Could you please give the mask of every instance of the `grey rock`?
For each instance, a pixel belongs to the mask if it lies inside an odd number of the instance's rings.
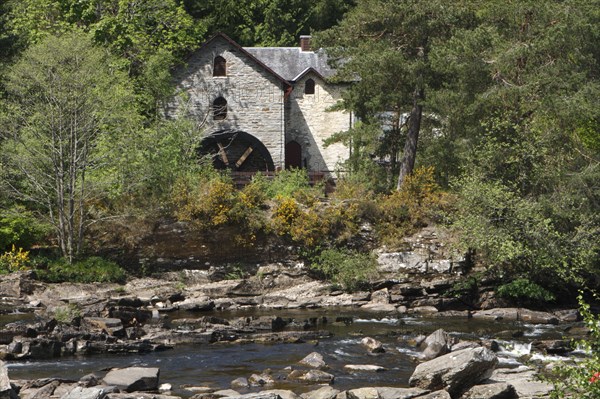
[[[517,321],[519,318],[519,313],[517,308],[496,308],[474,312],[472,313],[472,317],[476,319],[482,319],[498,321],[502,320],[505,321]]]
[[[78,386],[69,391],[67,394],[62,396],[61,399],[103,399],[108,393],[105,387],[86,387]]]
[[[334,399],[340,392],[339,390],[335,389],[328,385],[320,388],[316,390],[305,393],[300,395],[302,399]]]
[[[127,334],[121,320],[117,318],[86,317],[82,319],[82,327],[92,331],[106,331],[110,335],[118,337],[123,337]]]
[[[247,379],[243,377],[241,377],[232,381],[231,384],[230,384],[232,388],[246,388],[250,387],[250,385]]]
[[[364,388],[359,388],[346,391],[348,399],[410,399],[420,397],[429,391],[417,388],[407,388],[385,387],[368,387]]]
[[[452,399],[450,395],[447,391],[443,390],[439,390],[425,395],[423,396],[419,396],[418,399]]]
[[[3,398],[12,399],[17,397],[17,396],[12,387],[10,381],[8,374],[8,370],[4,362],[0,360],[0,398],[5,399]]]
[[[371,295],[371,303],[376,304],[389,304],[390,302],[390,294],[387,288],[383,288],[383,289],[376,291],[374,291]]]
[[[385,348],[384,350],[383,345],[380,341],[370,337],[366,337],[361,340],[361,344],[367,348],[371,353],[381,353],[385,352]]]
[[[463,394],[462,399],[518,399],[517,392],[513,386],[505,382],[500,382],[498,383],[493,383],[481,385],[477,385],[473,387]]]
[[[428,336],[423,343],[424,351],[422,354],[422,359],[430,360],[450,352],[451,339],[447,333],[442,329],[438,329]]]
[[[548,397],[553,388],[552,384],[539,381],[536,377],[536,371],[526,366],[521,366],[515,369],[499,369],[494,371],[490,378],[490,381],[499,382],[507,382],[514,387],[520,399],[539,398],[543,398]]]
[[[476,348],[474,349],[466,349],[444,355],[429,361],[419,364],[410,378],[409,385],[425,389],[434,390],[446,389],[453,397],[457,396],[490,376],[498,363],[496,355],[491,351],[485,348]]]
[[[299,361],[300,364],[310,367],[315,368],[326,368],[327,366],[322,355],[320,353],[316,352],[312,352],[304,358]]]
[[[252,374],[248,379],[248,383],[252,386],[264,386],[273,385],[275,382],[272,376],[264,373],[262,374]]]
[[[130,368],[114,369],[108,372],[102,381],[107,385],[114,385],[127,392],[142,391],[150,391],[158,389],[159,376],[160,372],[159,368],[139,367],[128,367]]]
[[[538,311],[534,311],[527,309],[519,309],[519,320],[529,323],[536,324],[558,324],[559,322],[558,317],[551,313]]]

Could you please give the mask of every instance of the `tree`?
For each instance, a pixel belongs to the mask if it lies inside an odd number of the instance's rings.
[[[8,70],[5,86],[7,91],[6,100],[1,104],[0,121],[3,128],[0,132],[2,182],[14,196],[45,215],[54,228],[57,242],[63,255],[71,262],[81,251],[88,219],[87,208],[92,197],[94,173],[101,168],[106,157],[99,149],[103,147],[102,141],[135,128],[137,120],[132,91],[126,75],[113,67],[115,60],[93,45],[85,34],[76,31],[59,36],[49,36],[25,51],[19,61]]]
[[[405,133],[403,154],[397,184],[398,190],[407,175],[411,173],[414,167],[424,107],[426,103],[426,92],[440,87],[441,82],[431,65],[430,56],[433,47],[449,39],[455,30],[473,25],[475,21],[475,12],[461,1],[427,1],[367,0],[361,2],[341,21],[340,25],[322,33],[319,37],[321,43],[325,45],[333,59],[338,62],[338,79],[355,82],[344,99],[344,107],[354,111],[360,119],[368,123],[382,124],[377,118],[385,113],[393,114],[392,129],[396,135]],[[435,113],[436,109],[430,109],[428,113]]]
[[[134,79],[137,97],[144,113],[151,117],[156,117],[160,100],[170,93],[171,85],[170,68],[180,62],[189,52],[197,47],[206,32],[203,24],[195,22],[177,0],[148,0],[133,2],[126,0],[9,0],[6,15],[6,34],[13,36],[16,47],[24,48],[43,39],[48,35],[57,34],[79,29],[89,33],[95,43],[109,49],[119,59],[114,62]]]

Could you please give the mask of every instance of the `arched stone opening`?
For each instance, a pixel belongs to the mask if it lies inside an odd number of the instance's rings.
[[[203,139],[198,152],[200,156],[211,156],[214,167],[221,170],[229,169],[233,171],[244,172],[274,171],[275,169],[273,160],[268,150],[260,140],[252,135],[242,131],[223,131],[214,133]]]

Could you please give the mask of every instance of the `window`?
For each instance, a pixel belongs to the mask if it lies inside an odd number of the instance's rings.
[[[315,83],[313,79],[307,79],[305,83],[304,93],[307,94],[315,94]]]
[[[219,56],[218,56],[214,58],[213,72],[213,76],[216,77],[222,77],[226,76],[226,61],[223,57]]]
[[[223,120],[226,118],[227,114],[227,101],[222,97],[217,97],[213,102],[213,119],[216,120]]]

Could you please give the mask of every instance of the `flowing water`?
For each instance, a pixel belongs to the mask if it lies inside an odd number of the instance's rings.
[[[246,377],[270,368],[277,382],[275,388],[292,389],[296,392],[312,390],[315,386],[285,381],[286,367],[298,368],[297,362],[313,351],[321,353],[330,367],[327,371],[335,375],[334,387],[340,390],[368,386],[407,386],[408,380],[414,369],[419,351],[413,346],[412,339],[421,334],[428,334],[441,327],[454,337],[466,340],[476,340],[482,338],[492,338],[504,332],[504,336],[517,332],[522,338],[500,341],[500,363],[508,367],[518,366],[522,355],[531,355],[531,342],[537,339],[560,339],[567,325],[551,326],[531,325],[516,323],[485,321],[463,318],[437,318],[376,316],[372,313],[363,313],[350,309],[328,309],[323,310],[256,311],[248,312],[216,312],[211,314],[220,318],[228,318],[258,316],[279,316],[285,319],[294,319],[288,328],[301,330],[308,321],[315,328],[332,332],[333,337],[313,342],[289,344],[243,344],[221,343],[201,345],[182,345],[168,351],[144,354],[118,355],[100,355],[43,360],[8,362],[9,376],[13,379],[28,379],[48,377],[57,377],[77,380],[87,374],[115,367],[138,366],[160,367],[160,383],[170,383],[175,388],[185,385],[227,389],[235,378]],[[386,349],[386,353],[375,355],[369,354],[359,341],[366,336],[371,336],[381,341]],[[343,367],[349,364],[365,364],[381,366],[388,370],[380,372],[350,372]],[[169,314],[170,319],[197,317],[198,314],[180,312]],[[185,391],[176,388],[175,393],[185,395]]]

